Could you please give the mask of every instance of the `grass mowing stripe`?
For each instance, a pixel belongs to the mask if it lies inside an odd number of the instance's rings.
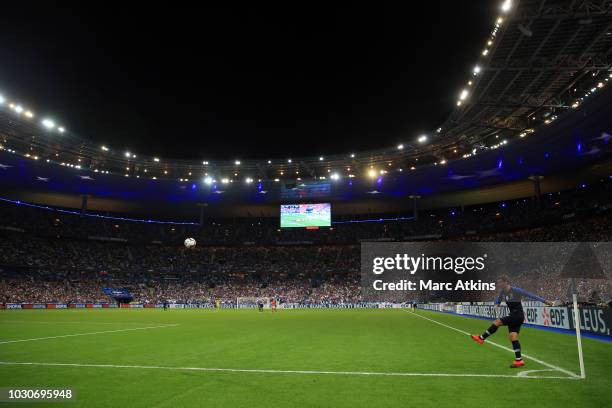
[[[22,362],[12,362],[0,361],[0,365],[19,365],[69,367],[102,368],[146,369],[159,370],[192,371],[217,372],[253,373],[276,374],[328,375],[357,376],[381,376],[404,377],[461,377],[494,378],[538,379],[553,379],[574,380],[581,379],[577,377],[545,376],[532,377],[525,375],[521,376],[517,375],[491,374],[455,373],[424,373],[402,372],[370,372],[348,371],[328,371],[306,370],[290,370],[256,369],[218,368],[196,367],[182,367],[160,366],[132,365],[98,364],[64,363]]]
[[[546,362],[531,356],[523,353],[522,355],[527,358],[540,364],[568,375],[577,379],[582,379],[580,376],[572,372]],[[413,315],[450,329],[469,336],[471,334],[462,330],[440,322],[436,320],[423,316],[414,312],[408,312]],[[490,344],[499,348],[512,352],[515,352],[510,348],[491,341],[486,341],[485,344]]]
[[[155,324],[151,324],[142,322],[104,322],[82,321],[42,321],[20,320],[1,320],[0,324],[16,324],[20,323],[51,324],[68,324],[91,325],[148,325],[152,326]],[[162,323],[165,324],[170,325],[173,323]]]
[[[23,339],[3,341],[0,341],[0,344],[4,344],[24,342],[43,340],[61,338],[83,336],[110,333],[122,332],[151,329],[160,328],[175,327],[179,324],[171,324],[169,325],[165,325],[144,327],[124,329],[102,331],[82,333],[64,335],[41,337],[37,338]]]

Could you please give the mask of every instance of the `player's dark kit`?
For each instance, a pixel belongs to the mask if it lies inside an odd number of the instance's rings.
[[[508,292],[501,291],[495,303],[497,306],[504,300],[509,310],[509,315],[505,316],[500,319],[505,326],[508,326],[508,331],[519,333],[525,317],[521,302],[522,298],[527,298],[545,303],[546,300],[536,295],[517,287],[511,287]]]
[[[497,331],[499,325],[507,326],[515,355],[515,360],[510,367],[517,368],[526,365],[522,359],[520,342],[518,340],[518,335],[525,318],[524,311],[522,305],[522,299],[525,298],[546,303],[546,300],[521,288],[508,286],[509,288],[501,290],[495,302],[496,305],[500,305],[501,301],[505,302],[509,310],[509,314],[498,319],[502,324],[497,324],[497,320],[481,335],[471,335],[472,339],[480,344],[484,343],[485,339],[493,334]]]

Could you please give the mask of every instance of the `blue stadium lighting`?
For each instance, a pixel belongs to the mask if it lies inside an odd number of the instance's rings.
[[[582,149],[582,147],[581,143],[578,143],[577,145],[577,149],[578,153],[580,153]]]
[[[394,218],[384,218],[372,219],[360,220],[338,221],[332,221],[332,224],[343,224],[364,223],[376,222],[397,221],[407,221],[414,220],[414,217],[398,217]]]
[[[500,204],[501,208],[507,208],[507,204],[504,202],[503,202]]]
[[[199,223],[193,222],[170,221],[166,221],[146,219],[142,219],[123,217],[106,216],[104,215],[83,213],[79,211],[68,210],[56,208],[23,202],[19,200],[13,200],[4,198],[0,198],[0,201],[23,206],[27,207],[68,214],[108,220],[121,221],[133,222],[148,223],[170,225],[199,225]]]
[[[502,169],[503,165],[503,161],[504,160],[500,159],[497,164],[497,168],[500,169]]]

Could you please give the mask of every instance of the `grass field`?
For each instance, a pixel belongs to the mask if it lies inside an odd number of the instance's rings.
[[[487,344],[480,346],[460,331],[479,333],[489,324],[485,321],[422,311],[415,315],[405,310],[282,310],[275,314],[244,310],[122,310],[0,311],[0,387],[70,387],[76,391],[76,401],[69,403],[20,403],[13,406],[134,407],[496,407],[520,406],[557,407],[603,407],[612,405],[612,344],[584,338],[584,347],[587,379],[580,380],[563,371],[578,372],[575,338],[569,335],[529,328],[522,329],[521,340],[524,352],[542,362],[526,358],[527,368],[514,370],[507,367],[514,355],[509,351]],[[501,329],[491,340],[505,346],[509,343]]]
[[[329,213],[325,214],[319,214],[315,213],[311,214],[296,213],[296,214],[288,213],[282,215],[281,220],[281,228],[304,227],[314,226],[325,227],[330,227],[330,218]]]

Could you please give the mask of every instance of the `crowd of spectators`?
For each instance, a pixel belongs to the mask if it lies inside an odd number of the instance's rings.
[[[418,220],[338,224],[331,229],[310,231],[279,231],[270,220],[241,220],[226,224],[211,221],[202,226],[175,226],[99,219],[4,203],[0,205],[0,303],[39,302],[107,302],[111,300],[101,290],[106,287],[126,287],[140,302],[214,303],[235,304],[239,297],[275,297],[282,303],[315,304],[319,305],[357,303],[362,301],[359,285],[360,263],[359,241],[376,240],[423,240],[496,242],[575,241],[610,241],[612,233],[611,202],[608,189],[592,194],[577,192],[547,195],[539,206],[527,199],[467,208],[454,208],[421,213]],[[558,278],[560,267],[551,262],[549,270],[539,269],[516,274],[513,278],[518,285],[550,299],[567,299],[568,280]],[[610,270],[602,279],[578,280],[578,292],[583,301],[609,302],[611,289]],[[199,244],[193,249],[185,249],[181,243],[186,236],[194,236]]]
[[[612,207],[612,180],[603,180],[600,184],[563,192],[543,194],[539,201],[532,198],[507,201],[464,207],[454,207],[434,210],[424,209],[418,211],[418,220],[391,221],[387,218],[413,218],[412,207],[408,202],[406,213],[382,214],[367,214],[348,216],[333,216],[333,227],[314,230],[295,228],[279,229],[279,218],[257,217],[205,219],[202,225],[178,225],[125,221],[75,214],[54,210],[47,210],[4,202],[0,202],[0,227],[17,229],[38,236],[84,239],[100,238],[142,244],[155,242],[170,245],[179,245],[187,237],[193,237],[201,245],[273,245],[294,242],[322,244],[354,244],[364,240],[413,240],[422,237],[450,239],[496,239],[495,233],[516,230],[542,228],[536,232],[539,240],[579,240],[592,232],[579,229],[565,230],[560,238],[548,234],[549,226],[563,223],[569,220],[607,213]],[[512,240],[535,240],[519,232]],[[605,238],[607,232],[602,224],[598,237]],[[354,222],[366,220],[381,220],[370,222]]]

